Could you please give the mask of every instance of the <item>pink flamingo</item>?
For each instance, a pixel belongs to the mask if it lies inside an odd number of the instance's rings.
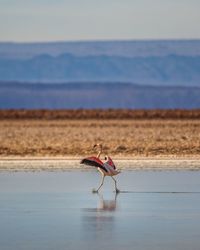
[[[98,192],[103,185],[105,176],[110,176],[113,180],[115,184],[115,189],[116,193],[119,193],[120,191],[121,190],[117,189],[117,181],[112,177],[120,173],[121,172],[117,170],[115,165],[110,157],[106,156],[105,158],[105,162],[103,162],[100,160],[100,156],[102,152],[102,145],[100,144],[96,144],[95,143],[94,148],[100,147],[98,148],[100,149],[96,157],[94,156],[89,157],[82,159],[80,163],[83,164],[96,167],[101,174],[102,175],[102,179],[100,185],[97,189],[98,190],[93,189],[94,194],[95,193],[99,193]]]

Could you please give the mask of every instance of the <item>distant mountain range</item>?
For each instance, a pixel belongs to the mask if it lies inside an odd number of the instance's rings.
[[[69,53],[78,56],[92,56],[103,55],[112,56],[135,57],[164,56],[172,55],[191,56],[200,56],[200,40],[127,40],[121,41],[115,40],[113,41],[88,41],[46,42],[25,43],[5,42],[0,42],[0,58],[22,58],[20,59],[31,58],[43,54],[54,56],[58,56],[61,54]]]
[[[65,82],[69,81],[88,82],[96,81],[101,82],[129,82],[146,85],[171,86],[200,86],[200,56],[180,56],[176,55],[162,56],[134,57],[110,56],[75,56],[71,54],[62,54],[56,57],[48,55],[42,55],[29,59],[10,59],[0,58],[0,80],[9,81],[22,81],[57,82]]]
[[[164,40],[162,41],[112,41],[66,42],[42,43],[0,43],[0,108],[103,108],[200,108],[200,40]]]
[[[32,83],[6,82],[0,82],[0,109],[59,109],[94,108],[118,108],[141,109],[195,109],[200,107],[200,87],[163,87],[157,86],[153,87],[149,86],[143,86],[126,83],[67,83],[59,84],[61,83],[49,84]]]

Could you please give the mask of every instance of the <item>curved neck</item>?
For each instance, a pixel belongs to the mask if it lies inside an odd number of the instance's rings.
[[[102,147],[100,147],[100,149],[97,155],[97,159],[98,157],[99,159],[102,152]]]

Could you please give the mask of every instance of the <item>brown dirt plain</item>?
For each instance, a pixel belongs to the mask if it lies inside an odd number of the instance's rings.
[[[199,117],[200,111],[176,111],[166,114],[166,111],[142,111],[143,115],[138,116],[132,113],[127,116],[128,111],[94,111],[96,114],[91,116],[91,111],[87,111],[81,110],[78,115],[74,115],[73,110],[68,116],[64,115],[61,111],[35,111],[34,115],[29,111],[0,111],[0,157],[26,156],[49,157],[59,156],[66,157],[79,157],[94,154],[92,147],[95,143],[102,143],[104,146],[104,153],[121,158],[142,157],[158,157],[173,156],[177,157],[198,156],[200,153],[200,119]],[[61,112],[62,116],[59,116],[59,112]],[[112,116],[108,113],[112,112]]]

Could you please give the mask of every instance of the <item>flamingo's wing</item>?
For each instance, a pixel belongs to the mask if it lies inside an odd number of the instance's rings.
[[[108,155],[106,163],[114,169],[116,169],[116,167],[114,163],[110,157]]]
[[[109,172],[108,171],[104,166],[103,163],[99,158],[95,157],[87,157],[89,158],[85,158],[81,160],[80,164],[83,164],[91,166],[98,167],[105,171],[105,172]]]

